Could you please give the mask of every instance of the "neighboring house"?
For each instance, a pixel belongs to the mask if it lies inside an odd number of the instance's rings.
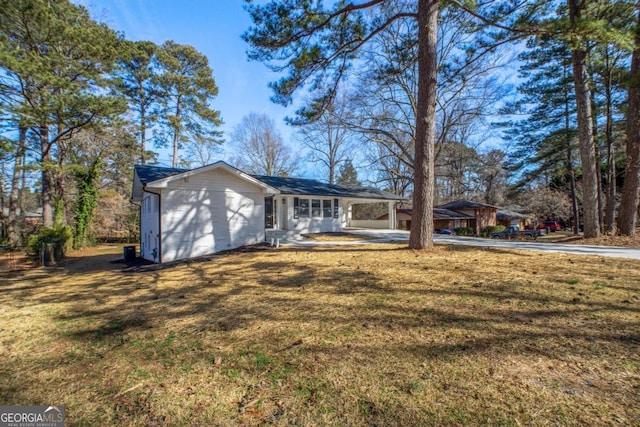
[[[447,209],[439,208],[433,208],[434,222],[434,229],[450,229],[452,230],[459,227],[469,227],[474,218],[468,215]],[[408,208],[396,209],[397,228],[399,229],[410,230],[412,218],[412,209]],[[388,213],[379,217],[378,220],[384,220],[388,219]]]
[[[521,229],[525,229],[525,227],[531,223],[532,216],[517,211],[513,209],[502,208],[497,211],[496,215],[497,219],[497,224],[502,225],[506,227],[513,226],[517,226]]]
[[[473,229],[475,235],[480,235],[483,229],[489,226],[493,226],[497,225],[497,218],[496,216],[498,207],[482,203],[463,200],[456,200],[436,207],[439,208],[451,210],[466,215],[471,218],[469,221],[467,226]]]
[[[495,226],[497,223],[497,207],[481,203],[462,200],[459,200],[438,206],[433,209],[434,221],[434,229],[454,229],[460,227],[468,227],[473,229],[475,235],[480,235],[482,230],[488,226]],[[398,222],[398,228],[410,229],[412,217],[412,209],[396,209],[396,215]],[[388,219],[386,214],[378,218],[379,220]]]
[[[141,206],[141,232],[140,253],[143,258],[156,262],[164,262],[200,256],[265,241],[268,232],[273,236],[297,236],[303,233],[338,231],[349,225],[351,218],[351,208],[352,204],[386,202],[389,206],[389,211],[393,213],[395,204],[401,197],[381,190],[365,188],[353,188],[326,184],[313,180],[252,175],[247,174],[223,162],[218,163],[191,170],[137,165],[135,169],[132,200]],[[394,228],[395,218],[388,222],[390,228]]]

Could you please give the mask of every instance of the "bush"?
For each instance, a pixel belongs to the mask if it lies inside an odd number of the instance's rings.
[[[43,227],[39,229],[37,233],[29,236],[26,250],[27,254],[37,260],[41,259],[42,253],[42,244],[54,243],[58,244],[61,249],[63,255],[69,250],[71,249],[73,242],[73,233],[71,228],[67,226],[57,225],[51,227]]]
[[[502,225],[497,225],[495,226],[488,226],[483,229],[482,234],[483,237],[488,237],[493,233],[495,233],[503,231],[506,227]]]
[[[456,235],[463,236],[472,236],[474,233],[473,229],[469,227],[457,227],[459,228],[455,228],[454,232],[455,230]]]

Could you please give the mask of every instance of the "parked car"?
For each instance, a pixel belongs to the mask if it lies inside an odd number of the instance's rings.
[[[545,221],[539,225],[538,224],[537,229],[549,229],[550,232],[554,232],[562,230],[562,226],[556,221]]]
[[[536,239],[546,233],[542,230],[522,230],[517,226],[511,226],[500,232],[491,233],[490,237],[494,239]]]
[[[435,229],[435,233],[437,234],[450,235],[455,236],[456,234],[456,233],[449,229]]]

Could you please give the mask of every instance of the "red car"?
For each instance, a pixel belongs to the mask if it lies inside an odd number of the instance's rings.
[[[545,221],[537,226],[536,228],[539,229],[549,229],[549,231],[554,232],[562,230],[562,226],[556,221]]]

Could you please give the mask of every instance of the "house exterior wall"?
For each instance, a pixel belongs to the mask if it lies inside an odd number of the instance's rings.
[[[250,244],[260,243],[265,240],[264,225],[264,192],[262,188],[221,169],[194,175],[170,182],[167,188],[162,190],[161,222],[162,244],[162,262],[201,256]]]
[[[343,210],[343,199],[339,198],[312,196],[276,196],[275,199],[278,200],[277,209],[286,209],[286,221],[282,221],[277,225],[277,229],[294,231],[298,234],[341,231],[344,227],[346,223]],[[312,200],[320,200],[320,217],[313,215],[312,208]],[[309,200],[309,214],[305,215],[301,211],[300,200]],[[331,214],[328,218],[323,207],[324,201],[331,201]],[[335,219],[334,211],[336,198],[338,201],[338,214]],[[298,212],[297,219],[295,214],[296,210],[295,201],[296,197],[298,200],[298,204],[297,208]],[[282,198],[286,198],[286,204],[282,204]]]
[[[141,212],[140,247],[140,254],[142,258],[150,261],[157,262],[160,254],[160,234],[159,225],[160,199],[158,195],[150,192],[144,192],[140,208]]]
[[[489,226],[495,226],[497,223],[497,209],[491,208],[483,208],[481,209],[455,209],[455,211],[471,216],[475,218],[475,220],[471,220],[467,226],[473,228],[476,235],[480,235],[483,229]]]

